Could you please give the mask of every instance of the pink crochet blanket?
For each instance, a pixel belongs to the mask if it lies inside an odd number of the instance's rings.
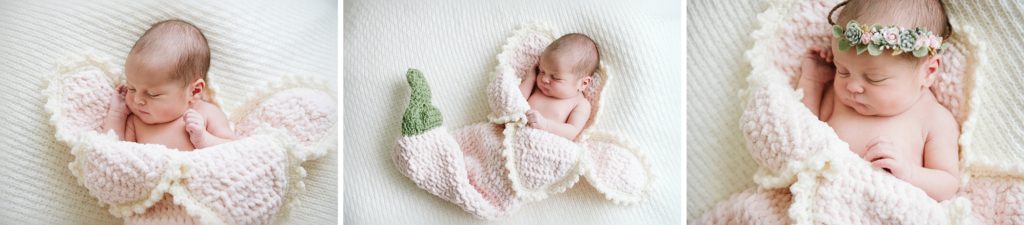
[[[798,71],[800,55],[810,46],[824,46],[830,43],[830,30],[825,18],[829,11],[838,1],[820,0],[816,1],[773,1],[767,10],[757,17],[761,28],[752,34],[756,45],[745,54],[754,68],[747,79],[750,87],[743,91],[745,107],[740,122],[749,152],[760,167],[753,178],[757,186],[734,195],[704,214],[695,224],[959,224],[1024,224],[1024,182],[1019,174],[985,174],[961,167],[963,177],[960,192],[952,199],[937,203],[920,189],[882,171],[872,169],[870,165],[852,152],[827,124],[818,120],[801,102],[802,94],[792,87],[791,80]],[[943,53],[943,71],[932,89],[940,103],[950,110],[959,122],[968,130],[971,121],[967,98],[974,87],[972,80],[984,50],[978,45],[970,27],[955,27],[951,48]],[[961,141],[961,150],[966,149],[967,141]]]
[[[403,136],[398,138],[394,156],[396,167],[419,187],[443,199],[451,202],[479,218],[492,219],[509,214],[526,202],[537,201],[572,187],[582,176],[607,198],[617,203],[633,203],[642,200],[650,186],[652,178],[647,160],[641,152],[610,133],[590,130],[590,126],[597,121],[597,109],[593,113],[581,137],[575,142],[541,130],[525,127],[525,112],[530,108],[518,87],[522,75],[535,64],[540,53],[555,37],[551,28],[540,24],[528,24],[519,29],[507,42],[498,56],[499,64],[494,71],[494,79],[486,91],[491,111],[489,121],[471,125],[450,132],[443,126],[440,112],[432,105],[430,90],[424,75],[417,70],[410,69],[407,78],[412,90],[410,102],[402,121]],[[596,109],[601,105],[600,96],[608,80],[607,72],[599,72],[592,77],[596,80],[586,95]]]
[[[126,218],[126,223],[149,224],[176,221],[180,223],[221,224],[270,224],[293,203],[290,199],[304,188],[302,179],[307,175],[300,163],[320,157],[336,148],[336,135],[337,105],[333,92],[310,81],[291,79],[256,92],[254,99],[238,111],[232,122],[242,139],[190,152],[182,152],[159,145],[119,141],[114,133],[98,133],[101,122],[107,111],[107,104],[114,93],[113,82],[120,73],[106,61],[93,58],[85,58],[64,66],[52,80],[46,91],[48,98],[45,109],[51,114],[50,121],[55,128],[56,139],[68,146],[76,159],[68,165],[72,173],[102,205],[107,205],[112,215]]]

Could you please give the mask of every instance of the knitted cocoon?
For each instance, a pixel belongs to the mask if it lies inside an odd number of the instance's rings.
[[[107,112],[108,102],[115,92],[113,83],[120,74],[107,60],[92,56],[73,60],[62,66],[45,91],[48,98],[46,105],[57,140],[69,146],[75,160],[68,165],[77,180],[115,216],[126,218],[126,223],[153,224],[172,221],[206,224],[270,224],[297,201],[290,200],[304,187],[302,179],[307,175],[300,163],[322,156],[336,147],[337,105],[333,93],[311,81],[303,81],[297,78],[286,80],[255,93],[255,98],[232,119],[239,140],[189,152],[183,152],[160,145],[120,141],[113,132],[100,132],[100,125]]]
[[[487,121],[456,129],[449,133],[445,126],[419,126],[439,119],[431,109],[428,87],[419,71],[413,69],[407,74],[412,91],[412,97],[403,122],[403,136],[398,138],[393,157],[397,169],[420,188],[457,205],[478,218],[493,219],[510,214],[524,203],[541,200],[572,187],[582,176],[607,198],[617,203],[634,203],[643,199],[653,179],[649,163],[644,154],[618,136],[603,131],[593,131],[592,126],[597,121],[597,113],[608,76],[607,68],[603,67],[593,76],[594,82],[584,93],[593,106],[591,117],[578,141],[573,141],[542,130],[527,127],[525,112],[531,108],[518,88],[523,75],[536,64],[541,53],[548,44],[556,38],[554,30],[545,24],[531,23],[520,27],[507,41],[498,57],[498,64],[493,73],[493,79],[486,91],[491,112]]]
[[[980,221],[992,224],[1024,224],[1023,201],[1003,199],[992,194],[996,191],[1010,199],[1018,199],[1024,192],[1017,175],[971,178],[976,175],[961,164],[962,181],[960,191],[954,198],[937,203],[922,190],[883,171],[873,169],[870,164],[851,152],[848,147],[826,123],[821,121],[801,103],[802,91],[793,88],[799,72],[800,57],[809,46],[828,46],[831,42],[826,16],[831,8],[840,2],[831,0],[809,1],[771,1],[768,9],[757,17],[760,28],[751,34],[756,44],[745,53],[753,68],[747,79],[749,87],[742,91],[744,110],[739,121],[748,150],[759,167],[753,179],[757,185],[720,203],[697,220],[698,224],[969,224]],[[948,41],[952,47],[941,53],[942,69],[931,89],[940,103],[952,113],[967,135],[971,127],[970,94],[976,84],[976,67],[984,65],[984,51],[970,27],[957,27],[953,36]],[[969,142],[961,141],[961,151],[967,151]]]

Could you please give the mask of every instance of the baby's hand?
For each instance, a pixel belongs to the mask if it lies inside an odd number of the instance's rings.
[[[116,92],[109,102],[108,116],[113,116],[126,117],[130,114],[130,110],[128,109],[126,104],[125,97],[127,91],[124,84],[121,84],[116,87]]]
[[[191,142],[195,148],[202,148],[206,147],[206,135],[210,134],[206,131],[206,121],[204,117],[199,113],[193,109],[189,109],[184,115],[183,118],[186,125],[186,130],[189,136]]]
[[[527,120],[528,120],[527,125],[534,128],[539,129],[544,129],[543,126],[545,124],[546,120],[540,113],[535,110],[530,110],[526,112]]]
[[[867,149],[862,157],[866,160],[871,163],[872,167],[885,170],[898,178],[903,179],[908,178],[913,168],[903,159],[901,154],[898,154],[898,150],[892,142],[885,138],[879,136],[873,139],[867,147]]]
[[[535,78],[538,70],[538,65],[534,65],[525,71],[525,73],[523,79],[526,80],[526,78]]]
[[[835,66],[833,62],[833,57],[832,52],[829,47],[823,49],[818,47],[810,47],[801,59],[801,79],[807,79],[819,83],[825,83],[834,79],[835,73]]]

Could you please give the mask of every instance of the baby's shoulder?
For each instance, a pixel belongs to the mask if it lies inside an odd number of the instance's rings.
[[[577,102],[575,108],[581,110],[585,110],[589,112],[591,108],[591,104],[590,100],[584,97],[580,96],[577,100]]]
[[[201,114],[205,116],[211,115],[222,114],[224,114],[223,113],[219,106],[213,104],[205,101],[200,100],[195,103],[192,108]]]
[[[925,116],[924,117],[929,129],[929,133],[937,133],[935,132],[945,133],[954,132],[959,133],[959,125],[955,118],[949,110],[938,102],[936,101],[930,101],[927,107]]]

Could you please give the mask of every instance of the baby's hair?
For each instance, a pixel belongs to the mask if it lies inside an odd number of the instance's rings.
[[[600,54],[596,42],[588,36],[580,33],[569,33],[557,39],[548,46],[546,50],[556,52],[567,50],[575,51],[579,61],[573,67],[574,72],[580,73],[585,76],[592,76],[596,71],[600,61]]]
[[[897,21],[907,21],[907,24],[879,24],[883,25],[910,26],[904,28],[923,27],[944,39],[948,39],[953,31],[946,14],[943,3],[939,0],[849,0],[838,4],[832,8],[828,15],[828,21],[830,25],[837,25],[844,26],[851,20],[856,20],[859,22],[868,22],[866,18],[882,16]],[[926,58],[916,58],[907,53],[903,58],[914,59],[919,63],[924,62]],[[833,21],[833,13],[840,8],[842,8],[836,21]]]
[[[216,104],[213,100],[213,93],[209,86],[207,75],[210,65],[210,49],[206,37],[198,27],[188,22],[177,19],[170,19],[153,24],[139,39],[133,46],[129,54],[144,55],[159,52],[175,54],[176,63],[172,79],[183,81],[185,86],[201,78],[207,83],[204,89],[204,96],[208,102]]]

